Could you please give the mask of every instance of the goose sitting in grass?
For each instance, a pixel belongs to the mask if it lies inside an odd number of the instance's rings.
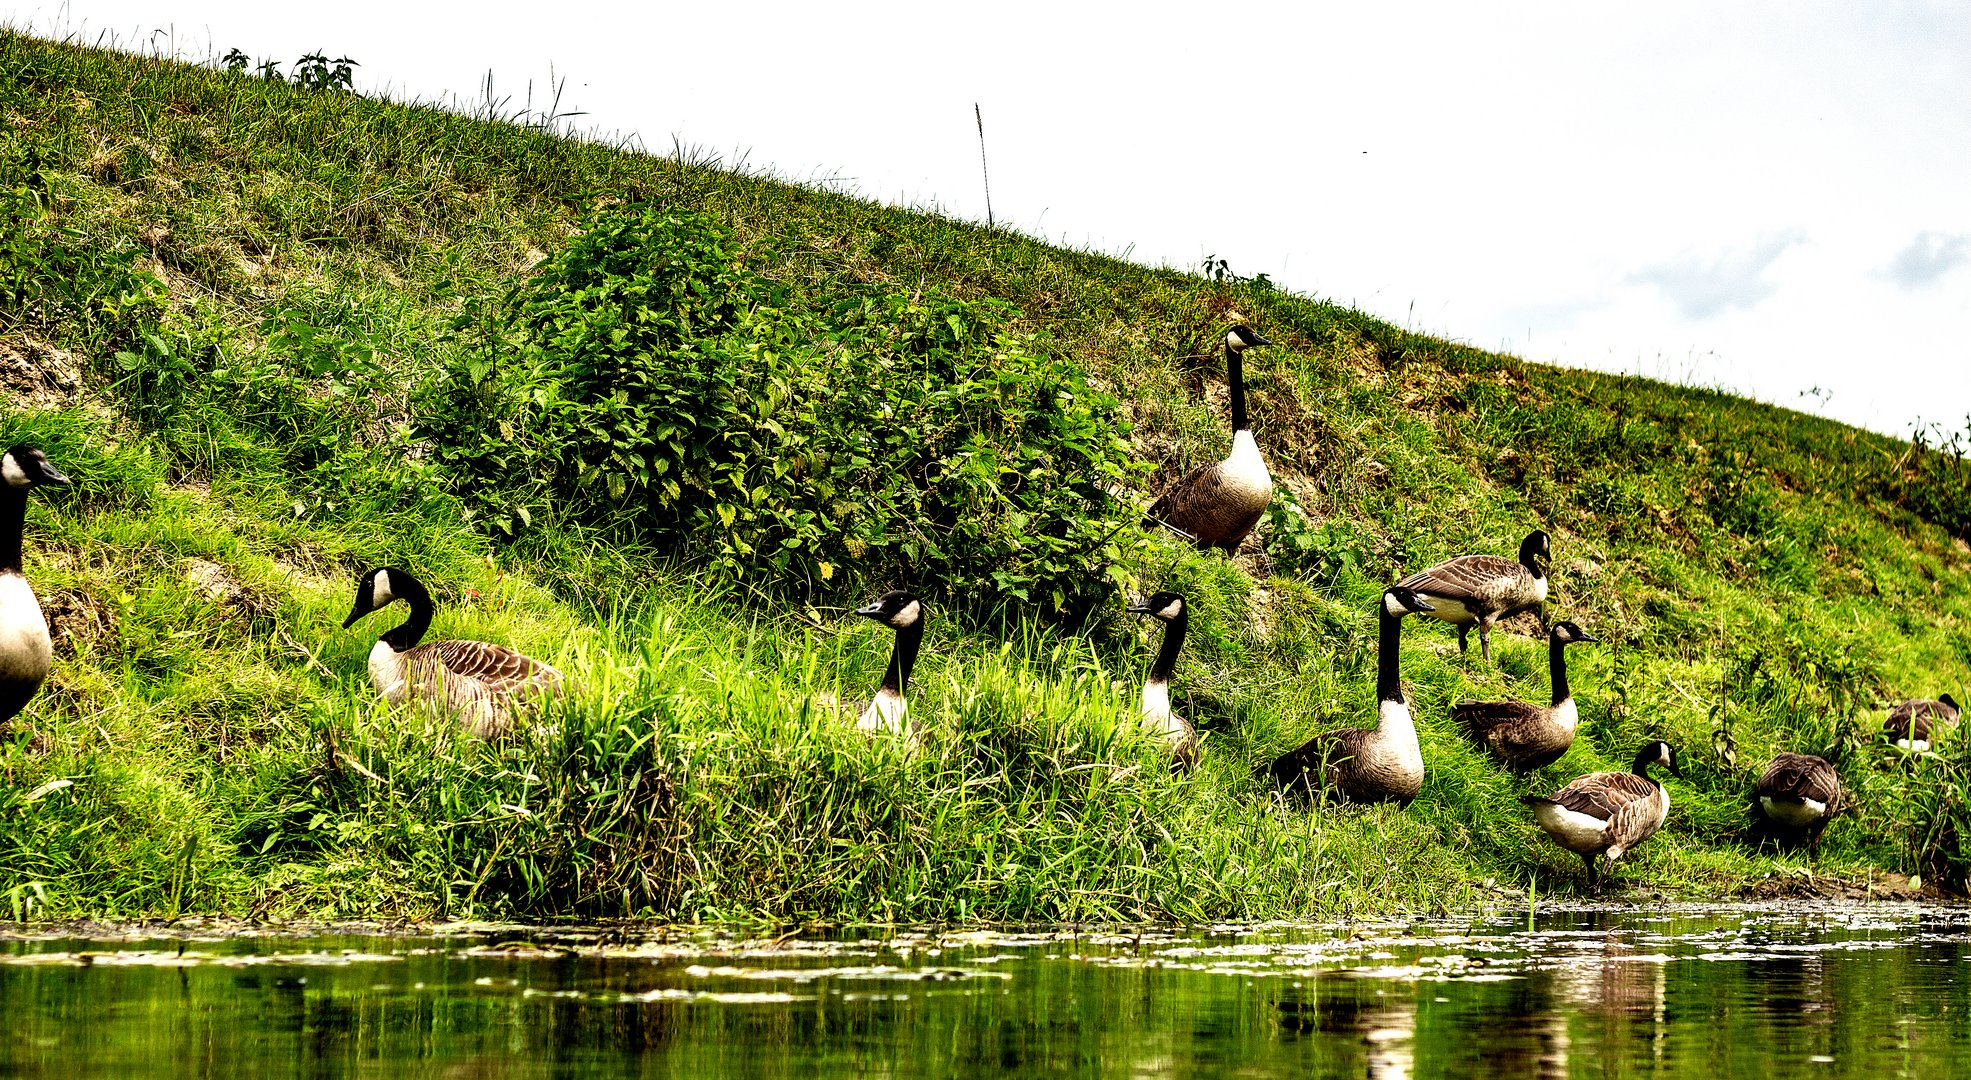
[[[1392,802],[1405,807],[1419,793],[1424,777],[1424,766],[1411,709],[1402,689],[1399,666],[1401,618],[1409,613],[1429,613],[1431,605],[1407,588],[1395,585],[1384,592],[1379,610],[1378,679],[1378,725],[1372,729],[1345,728],[1322,733],[1296,749],[1280,756],[1263,770],[1291,794],[1308,797],[1324,794],[1351,803]]]
[[[1552,627],[1549,644],[1551,684],[1551,704],[1544,706],[1515,701],[1468,703],[1454,707],[1453,716],[1476,745],[1514,773],[1523,774],[1549,765],[1565,754],[1574,740],[1580,716],[1569,686],[1564,649],[1571,644],[1597,641],[1573,622],[1563,621]]]
[[[1905,701],[1892,708],[1884,724],[1884,731],[1897,746],[1919,752],[1928,751],[1938,728],[1956,723],[1960,716],[1960,709],[1956,701],[1946,692],[1934,700],[1922,699]]]
[[[1473,626],[1478,626],[1483,660],[1489,661],[1489,631],[1496,622],[1525,611],[1541,609],[1549,594],[1547,567],[1551,560],[1550,539],[1545,532],[1536,530],[1523,539],[1517,561],[1490,555],[1462,555],[1404,578],[1398,584],[1415,592],[1431,605],[1430,617],[1457,626],[1461,654],[1468,649],[1468,633]]]
[[[1147,512],[1150,519],[1186,534],[1199,548],[1221,548],[1230,557],[1268,509],[1273,489],[1272,478],[1248,423],[1242,356],[1246,348],[1272,344],[1240,321],[1225,336],[1225,357],[1230,394],[1232,446],[1227,459],[1195,468],[1167,488]]]
[[[374,687],[392,705],[414,700],[455,716],[474,736],[491,739],[507,731],[517,711],[529,702],[560,693],[564,687],[563,675],[552,667],[503,646],[473,640],[443,640],[421,644],[435,610],[429,593],[423,584],[402,568],[385,567],[372,570],[360,580],[353,609],[342,626],[349,628],[365,616],[401,598],[410,609],[405,622],[383,634],[369,654],[368,669]]]
[[[1172,710],[1169,687],[1187,631],[1189,609],[1180,593],[1160,592],[1140,603],[1130,604],[1126,609],[1129,613],[1149,615],[1165,624],[1163,639],[1142,692],[1141,721],[1144,730],[1170,750],[1178,767],[1187,770],[1195,766],[1198,756],[1197,738],[1193,726]]]
[[[1647,773],[1650,765],[1660,765],[1680,779],[1682,775],[1670,744],[1654,740],[1639,748],[1630,772],[1599,772],[1578,777],[1550,797],[1523,796],[1521,800],[1532,807],[1538,824],[1559,845],[1580,855],[1587,865],[1592,891],[1599,896],[1619,857],[1657,832],[1665,822],[1670,804],[1668,791]],[[1597,856],[1606,861],[1606,874],[1598,873]]]
[[[1831,763],[1818,756],[1787,752],[1778,753],[1751,789],[1750,812],[1756,832],[1785,844],[1796,844],[1804,837],[1811,851],[1817,849],[1820,838],[1830,819],[1840,808],[1843,795],[1838,774]]]
[[[52,643],[46,618],[35,593],[23,575],[22,550],[28,493],[37,486],[67,486],[71,480],[52,466],[39,448],[19,444],[0,456],[0,726],[19,713],[38,692],[52,665]]]
[[[891,590],[869,604],[855,610],[854,614],[877,621],[894,631],[895,637],[887,670],[874,698],[860,711],[856,725],[861,730],[871,732],[908,732],[906,692],[910,676],[921,647],[926,621],[924,605],[914,594],[903,590]]]

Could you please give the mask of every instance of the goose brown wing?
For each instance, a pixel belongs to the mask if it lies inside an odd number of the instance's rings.
[[[1525,573],[1525,568],[1517,561],[1495,556],[1473,555],[1459,557],[1415,573],[1401,580],[1398,585],[1416,592],[1463,601],[1490,599],[1512,587]]]
[[[1653,782],[1629,772],[1605,772],[1585,775],[1571,782],[1551,797],[1551,801],[1569,810],[1610,822],[1613,830],[1616,815],[1628,806],[1654,796],[1658,789]]]
[[[1831,807],[1840,799],[1841,790],[1838,775],[1830,763],[1817,756],[1793,753],[1782,753],[1777,755],[1755,785],[1755,793],[1776,798],[1809,799]]]
[[[1609,817],[1605,835],[1611,847],[1629,848],[1653,835],[1662,824],[1662,817],[1668,806],[1661,800],[1661,790],[1652,785],[1648,796],[1632,798],[1618,806]]]
[[[1544,711],[1538,706],[1521,702],[1476,702],[1457,705],[1453,711],[1453,718],[1475,738],[1484,741],[1488,735],[1536,720]]]
[[[444,640],[420,646],[414,652],[429,650],[427,657],[438,661],[449,679],[465,678],[478,682],[492,695],[507,695],[531,686],[552,689],[560,687],[562,676],[556,669],[503,646],[471,640]]]
[[[1344,728],[1325,732],[1315,736],[1300,747],[1276,758],[1269,769],[1277,783],[1284,787],[1304,786],[1317,787],[1329,782],[1329,773],[1337,763],[1351,759],[1359,754],[1361,744],[1371,733],[1365,729]]]
[[[1214,462],[1195,467],[1164,490],[1148,511],[1150,516],[1188,531],[1194,531],[1185,523],[1197,521],[1211,504],[1223,484],[1221,463]]]

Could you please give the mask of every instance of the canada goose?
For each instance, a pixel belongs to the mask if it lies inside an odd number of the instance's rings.
[[[1232,447],[1227,459],[1197,467],[1165,489],[1147,513],[1151,519],[1186,533],[1200,548],[1221,548],[1230,557],[1258,522],[1272,498],[1272,479],[1248,424],[1242,354],[1248,348],[1272,343],[1240,322],[1226,332],[1225,354],[1230,392]]]
[[[1783,752],[1777,754],[1751,790],[1750,808],[1755,826],[1763,824],[1776,840],[1795,843],[1803,832],[1810,849],[1817,849],[1821,834],[1833,814],[1840,809],[1843,791],[1834,766],[1820,756]]]
[[[1476,744],[1513,772],[1523,774],[1555,762],[1567,751],[1575,737],[1579,716],[1567,679],[1564,647],[1570,644],[1598,641],[1573,622],[1563,621],[1551,628],[1549,645],[1552,700],[1548,707],[1513,701],[1462,704],[1453,709],[1453,715]]]
[[[1598,896],[1619,857],[1660,830],[1671,805],[1667,790],[1646,772],[1651,765],[1661,765],[1681,779],[1673,748],[1661,741],[1652,741],[1639,748],[1630,772],[1599,772],[1578,777],[1550,797],[1523,796],[1521,801],[1533,807],[1537,822],[1559,845],[1580,855],[1587,864],[1592,891]],[[1606,859],[1607,875],[1598,874],[1596,855]]]
[[[890,590],[870,604],[855,610],[854,614],[866,617],[886,625],[896,633],[892,653],[881,687],[857,719],[857,728],[866,731],[907,731],[906,710],[907,683],[921,646],[926,618],[923,604],[912,594],[903,590]]]
[[[1934,700],[1922,699],[1903,701],[1890,711],[1884,725],[1884,730],[1897,746],[1921,752],[1929,750],[1935,728],[1956,723],[1960,715],[1960,706],[1947,692]]]
[[[1143,602],[1128,605],[1126,610],[1131,613],[1148,615],[1166,624],[1162,642],[1143,689],[1141,709],[1142,727],[1170,749],[1178,766],[1187,769],[1195,766],[1198,754],[1196,734],[1191,724],[1173,711],[1170,699],[1170,680],[1187,631],[1188,608],[1182,595],[1167,591],[1158,593]]]
[[[1277,783],[1297,795],[1310,796],[1325,790],[1350,803],[1394,802],[1405,807],[1419,792],[1424,776],[1424,765],[1410,708],[1402,690],[1399,667],[1401,618],[1412,612],[1430,612],[1431,606],[1421,597],[1400,585],[1385,590],[1379,611],[1378,679],[1377,684],[1379,721],[1374,729],[1347,728],[1324,732],[1272,762],[1268,769]]]
[[[47,622],[38,600],[22,572],[22,544],[28,491],[40,485],[69,485],[70,479],[52,466],[40,449],[23,444],[11,448],[0,459],[0,536],[0,725],[19,713],[35,695],[51,669],[52,645]]]
[[[393,705],[416,699],[457,715],[474,735],[488,739],[502,734],[525,699],[559,694],[564,676],[554,668],[503,646],[473,640],[445,640],[419,644],[430,625],[434,607],[429,592],[411,573],[394,566],[371,570],[359,582],[353,609],[342,626],[349,628],[365,616],[401,598],[409,605],[406,622],[384,633],[370,652],[367,668],[375,689]]]
[[[1457,557],[1406,577],[1398,583],[1425,598],[1433,607],[1431,617],[1457,626],[1461,653],[1467,650],[1470,627],[1479,627],[1482,657],[1489,662],[1489,631],[1495,622],[1521,612],[1540,608],[1547,598],[1549,585],[1545,564],[1552,560],[1548,534],[1535,530],[1522,541],[1517,562],[1497,556],[1471,555]]]

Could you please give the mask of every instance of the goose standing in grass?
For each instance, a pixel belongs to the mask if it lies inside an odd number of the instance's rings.
[[[890,590],[873,602],[855,610],[854,614],[874,620],[894,630],[895,638],[889,663],[882,683],[874,697],[860,713],[856,726],[862,731],[907,732],[906,703],[907,685],[922,643],[926,619],[923,603],[915,596],[905,590]]]
[[[1573,622],[1563,621],[1551,628],[1549,644],[1551,683],[1551,704],[1544,706],[1515,701],[1468,703],[1455,707],[1453,716],[1475,743],[1512,772],[1523,774],[1544,767],[1559,759],[1572,745],[1580,717],[1566,675],[1565,646],[1598,641]]]
[[[52,661],[52,644],[47,622],[36,595],[22,573],[22,548],[28,492],[37,486],[70,484],[69,478],[54,468],[39,448],[19,444],[0,456],[0,725],[19,713],[33,698],[48,675]]]
[[[1468,649],[1468,633],[1475,624],[1479,630],[1482,657],[1489,662],[1489,632],[1494,623],[1524,611],[1541,609],[1549,593],[1547,566],[1551,561],[1550,541],[1546,532],[1535,530],[1522,541],[1517,561],[1491,555],[1462,555],[1406,577],[1397,583],[1423,597],[1432,606],[1431,617],[1457,626],[1461,654]]]
[[[401,598],[410,610],[405,622],[383,634],[369,654],[368,670],[375,689],[393,705],[414,699],[457,716],[474,736],[496,738],[509,727],[517,710],[530,700],[557,694],[563,689],[563,675],[552,667],[503,646],[472,640],[443,640],[420,644],[429,628],[434,608],[427,588],[407,571],[395,566],[371,570],[360,580],[352,612],[343,624],[345,630],[369,614]]]
[[[1352,803],[1393,802],[1406,807],[1421,789],[1425,768],[1410,707],[1402,690],[1399,665],[1401,619],[1410,612],[1429,613],[1430,604],[1407,588],[1395,585],[1384,592],[1379,611],[1378,679],[1377,684],[1379,723],[1374,729],[1346,728],[1325,732],[1274,760],[1267,769],[1277,783],[1291,793],[1309,797],[1325,792]]]
[[[1956,723],[1960,715],[1960,709],[1956,701],[1947,692],[1934,700],[1924,699],[1904,701],[1891,710],[1884,724],[1884,730],[1897,746],[1921,752],[1929,749],[1937,728]]]
[[[1587,865],[1592,891],[1599,896],[1618,859],[1626,852],[1656,833],[1665,821],[1671,803],[1667,790],[1647,773],[1650,765],[1659,765],[1681,778],[1673,749],[1666,742],[1652,741],[1639,748],[1630,772],[1599,772],[1578,777],[1550,797],[1523,796],[1521,800],[1532,807],[1538,824],[1559,845],[1580,855]],[[1598,873],[1597,856],[1605,860],[1606,874]]]
[[[1198,756],[1197,738],[1193,726],[1173,711],[1170,696],[1170,681],[1187,632],[1188,608],[1180,593],[1160,592],[1140,603],[1130,604],[1126,610],[1131,613],[1148,615],[1165,624],[1162,642],[1142,691],[1141,720],[1143,729],[1166,746],[1179,767],[1187,770],[1195,766]]]
[[[1840,809],[1842,789],[1838,775],[1832,764],[1818,756],[1787,752],[1778,753],[1753,786],[1750,808],[1756,832],[1764,833],[1783,843],[1797,843],[1803,835],[1811,851],[1817,849],[1821,835],[1833,814]]]
[[[1225,460],[1195,468],[1167,488],[1149,509],[1149,518],[1187,534],[1201,548],[1220,548],[1230,557],[1261,518],[1272,498],[1272,479],[1249,426],[1242,361],[1244,349],[1272,344],[1240,321],[1225,336],[1225,355],[1230,393],[1232,448]]]

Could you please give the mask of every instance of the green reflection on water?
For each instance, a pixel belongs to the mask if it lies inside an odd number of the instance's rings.
[[[634,931],[510,931],[436,937],[355,936],[0,941],[0,1076],[802,1076],[1399,1076],[1940,1077],[1971,1075],[1967,949],[1971,919],[1964,909],[1876,908],[1546,912],[1528,929],[1523,915],[1340,927],[1227,927],[1193,931],[849,934],[830,940],[738,940],[707,934],[641,937]]]

